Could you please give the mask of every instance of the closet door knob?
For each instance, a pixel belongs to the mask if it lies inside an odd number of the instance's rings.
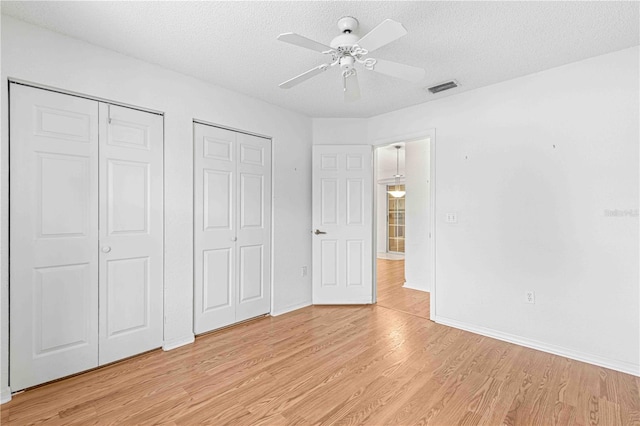
[[[101,250],[102,250],[103,253],[109,253],[111,251],[111,247],[109,246],[103,246]]]
[[[233,242],[237,241],[237,237],[233,237],[232,236],[231,241],[235,241]]]

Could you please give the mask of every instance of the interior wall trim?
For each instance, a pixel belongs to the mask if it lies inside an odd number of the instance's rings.
[[[270,315],[276,317],[274,316],[279,316],[293,311],[307,307],[312,305],[311,301],[307,301],[302,303],[285,307],[282,309],[278,310],[276,309],[271,311]]]
[[[248,135],[262,138],[272,140],[272,137],[265,135],[248,131],[227,126],[219,124],[198,119],[193,119],[193,123],[198,124],[209,126],[231,131]]]
[[[412,289],[415,290],[429,293],[428,287],[426,283],[415,283],[405,282],[403,285],[404,288]]]
[[[192,334],[178,339],[173,339],[168,342],[164,342],[162,347],[163,351],[167,351],[171,350],[187,345],[191,344],[195,342],[195,336],[196,335]]]
[[[158,115],[164,116],[164,112],[156,110],[138,106],[115,101],[113,100],[78,92],[63,89],[16,78],[10,77],[8,79],[9,83],[21,85],[49,91],[81,98],[127,108]]]
[[[635,364],[608,358],[597,355],[584,352],[527,338],[472,324],[447,318],[440,316],[436,316],[434,320],[437,323],[481,335],[548,353],[603,367],[640,377],[640,364]]]

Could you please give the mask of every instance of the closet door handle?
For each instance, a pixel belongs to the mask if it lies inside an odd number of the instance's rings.
[[[103,246],[101,249],[102,252],[105,253],[109,253],[111,251],[111,247],[109,246]]]
[[[231,241],[235,241],[233,242],[237,241],[237,237],[231,237]]]
[[[318,229],[316,229],[314,232],[315,235],[326,234],[328,233],[326,232],[321,231]]]

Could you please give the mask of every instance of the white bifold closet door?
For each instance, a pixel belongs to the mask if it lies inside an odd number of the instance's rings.
[[[163,327],[163,281],[162,116],[21,85],[10,84],[10,385],[15,391],[79,372],[161,346]]]
[[[100,135],[99,172],[100,190],[100,249],[99,280],[100,284],[99,361],[102,365],[161,346],[163,341],[163,120],[160,115],[102,103],[100,110]]]
[[[202,124],[194,123],[194,282],[194,331],[199,334],[270,312],[271,200],[271,140],[264,138]]]

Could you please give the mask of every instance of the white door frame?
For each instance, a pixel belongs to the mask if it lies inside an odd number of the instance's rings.
[[[405,134],[383,139],[377,139],[372,142],[374,149],[374,161],[377,161],[377,148],[384,146],[402,142],[407,143],[426,139],[430,139],[430,178],[429,187],[430,191],[429,210],[430,219],[429,230],[431,236],[430,243],[430,269],[431,273],[430,294],[430,319],[435,322],[436,314],[436,247],[435,216],[436,212],[436,168],[435,164],[436,150],[436,131],[434,127],[421,132]],[[373,235],[373,241],[377,241],[377,191],[374,190],[372,207],[374,216],[372,229]],[[377,279],[376,262],[377,250],[373,250],[373,303],[377,303]],[[377,168],[373,167],[373,179],[377,184]]]
[[[274,239],[275,219],[274,207],[275,203],[274,195],[275,191],[275,178],[273,165],[275,164],[275,139],[270,136],[241,129],[235,128],[204,120],[193,118],[191,129],[191,140],[194,140],[193,124],[199,124],[216,127],[222,129],[267,139],[271,141],[271,192],[270,196],[271,202],[270,240],[270,248],[271,252],[270,261],[270,311],[267,315],[273,315],[275,311],[274,302],[274,284],[275,280],[274,273],[275,269],[274,265],[275,255]],[[195,255],[195,243],[192,242],[192,260]],[[193,207],[195,204],[195,194],[193,194]],[[194,277],[194,286],[195,284],[195,275]],[[192,326],[194,325],[192,318]],[[196,273],[195,268],[193,273]]]

